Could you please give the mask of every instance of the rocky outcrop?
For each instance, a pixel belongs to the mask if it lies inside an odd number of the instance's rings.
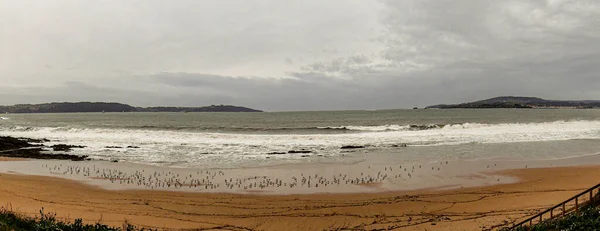
[[[50,146],[54,151],[61,151],[68,152],[72,150],[74,148],[85,148],[85,146],[77,145],[58,144]]]
[[[358,146],[352,145],[348,145],[346,146],[342,146],[341,149],[361,149],[366,147],[364,146]]]
[[[48,140],[42,140],[23,138],[16,138],[5,136],[0,136],[0,151],[4,151],[11,150],[26,148],[38,147],[43,146],[41,143]]]
[[[2,136],[0,139],[0,157],[18,158],[41,159],[52,159],[67,160],[80,161],[88,159],[87,156],[72,155],[63,153],[41,153],[46,150],[42,147],[46,147],[42,143],[49,140],[42,140],[22,138],[18,138]],[[55,146],[58,150],[65,151],[69,150],[74,147],[82,147],[80,146],[68,145],[64,144],[60,144],[49,147],[53,149]]]
[[[287,154],[303,154],[312,153],[312,151],[308,150],[291,150],[287,152],[289,153]]]

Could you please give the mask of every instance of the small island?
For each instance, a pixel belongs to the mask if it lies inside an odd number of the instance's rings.
[[[215,105],[200,107],[135,107],[125,104],[120,103],[98,102],[52,102],[54,103],[36,104],[21,104],[9,106],[0,106],[0,113],[70,113],[93,112],[262,112],[262,111],[245,107],[226,105]]]
[[[596,100],[569,101],[549,100],[533,97],[506,96],[502,96],[484,100],[458,104],[444,104],[429,106],[425,109],[448,109],[463,108],[467,109],[470,108],[474,109],[493,108],[568,108],[577,109],[600,108],[600,101]]]

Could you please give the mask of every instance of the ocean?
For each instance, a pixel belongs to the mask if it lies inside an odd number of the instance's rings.
[[[593,155],[600,152],[600,110],[546,109],[420,109],[416,110],[337,111],[299,112],[231,113],[82,113],[60,114],[5,114],[0,121],[0,135],[34,138],[46,138],[51,140],[48,144],[62,143],[87,146],[82,149],[73,149],[72,154],[88,155],[94,160],[117,160],[121,162],[176,168],[243,168],[308,163],[323,163],[350,164],[370,161],[408,163],[430,163],[442,160],[477,160],[484,159],[511,160],[548,160]],[[345,146],[362,146],[355,149],[341,149]]]

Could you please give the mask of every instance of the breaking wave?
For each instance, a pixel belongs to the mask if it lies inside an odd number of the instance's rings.
[[[357,131],[375,132],[396,131],[416,131],[434,129],[438,129],[444,127],[444,125],[382,125],[380,126],[348,126],[326,127],[317,127],[317,129],[324,130],[336,130]]]
[[[203,132],[193,132],[182,130],[165,130],[110,128],[62,127],[7,126],[0,125],[0,135],[35,138],[47,138],[53,142],[87,146],[87,148],[73,151],[99,158],[115,158],[144,163],[157,163],[179,161],[186,161],[192,164],[221,159],[246,161],[250,159],[279,158],[302,159],[301,155],[267,155],[274,152],[286,153],[291,150],[309,150],[318,155],[329,156],[343,155],[339,147],[347,145],[363,146],[372,149],[396,148],[401,144],[412,146],[456,145],[478,143],[503,143],[548,141],[586,139],[600,139],[600,121],[557,121],[538,123],[515,123],[493,124],[471,123],[440,125],[395,125],[322,127],[315,130],[333,130],[338,129],[359,132],[337,133],[302,133],[262,134]],[[137,149],[108,150],[107,146],[140,146]]]

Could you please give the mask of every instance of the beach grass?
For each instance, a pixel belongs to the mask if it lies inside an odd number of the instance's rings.
[[[550,230],[573,231],[585,231],[600,230],[600,208],[596,206],[588,206],[577,212],[571,213],[559,218],[542,222],[531,227],[520,227],[514,230],[521,231],[529,230],[534,231]]]
[[[17,231],[24,230],[47,231],[124,231],[143,231],[151,229],[139,228],[131,224],[125,223],[124,222],[123,227],[110,227],[98,222],[95,224],[84,224],[82,219],[76,219],[72,222],[62,220],[57,218],[56,214],[44,212],[43,208],[39,211],[39,215],[34,217],[30,217],[24,214],[19,213],[5,207],[1,207],[0,210],[0,231]]]

